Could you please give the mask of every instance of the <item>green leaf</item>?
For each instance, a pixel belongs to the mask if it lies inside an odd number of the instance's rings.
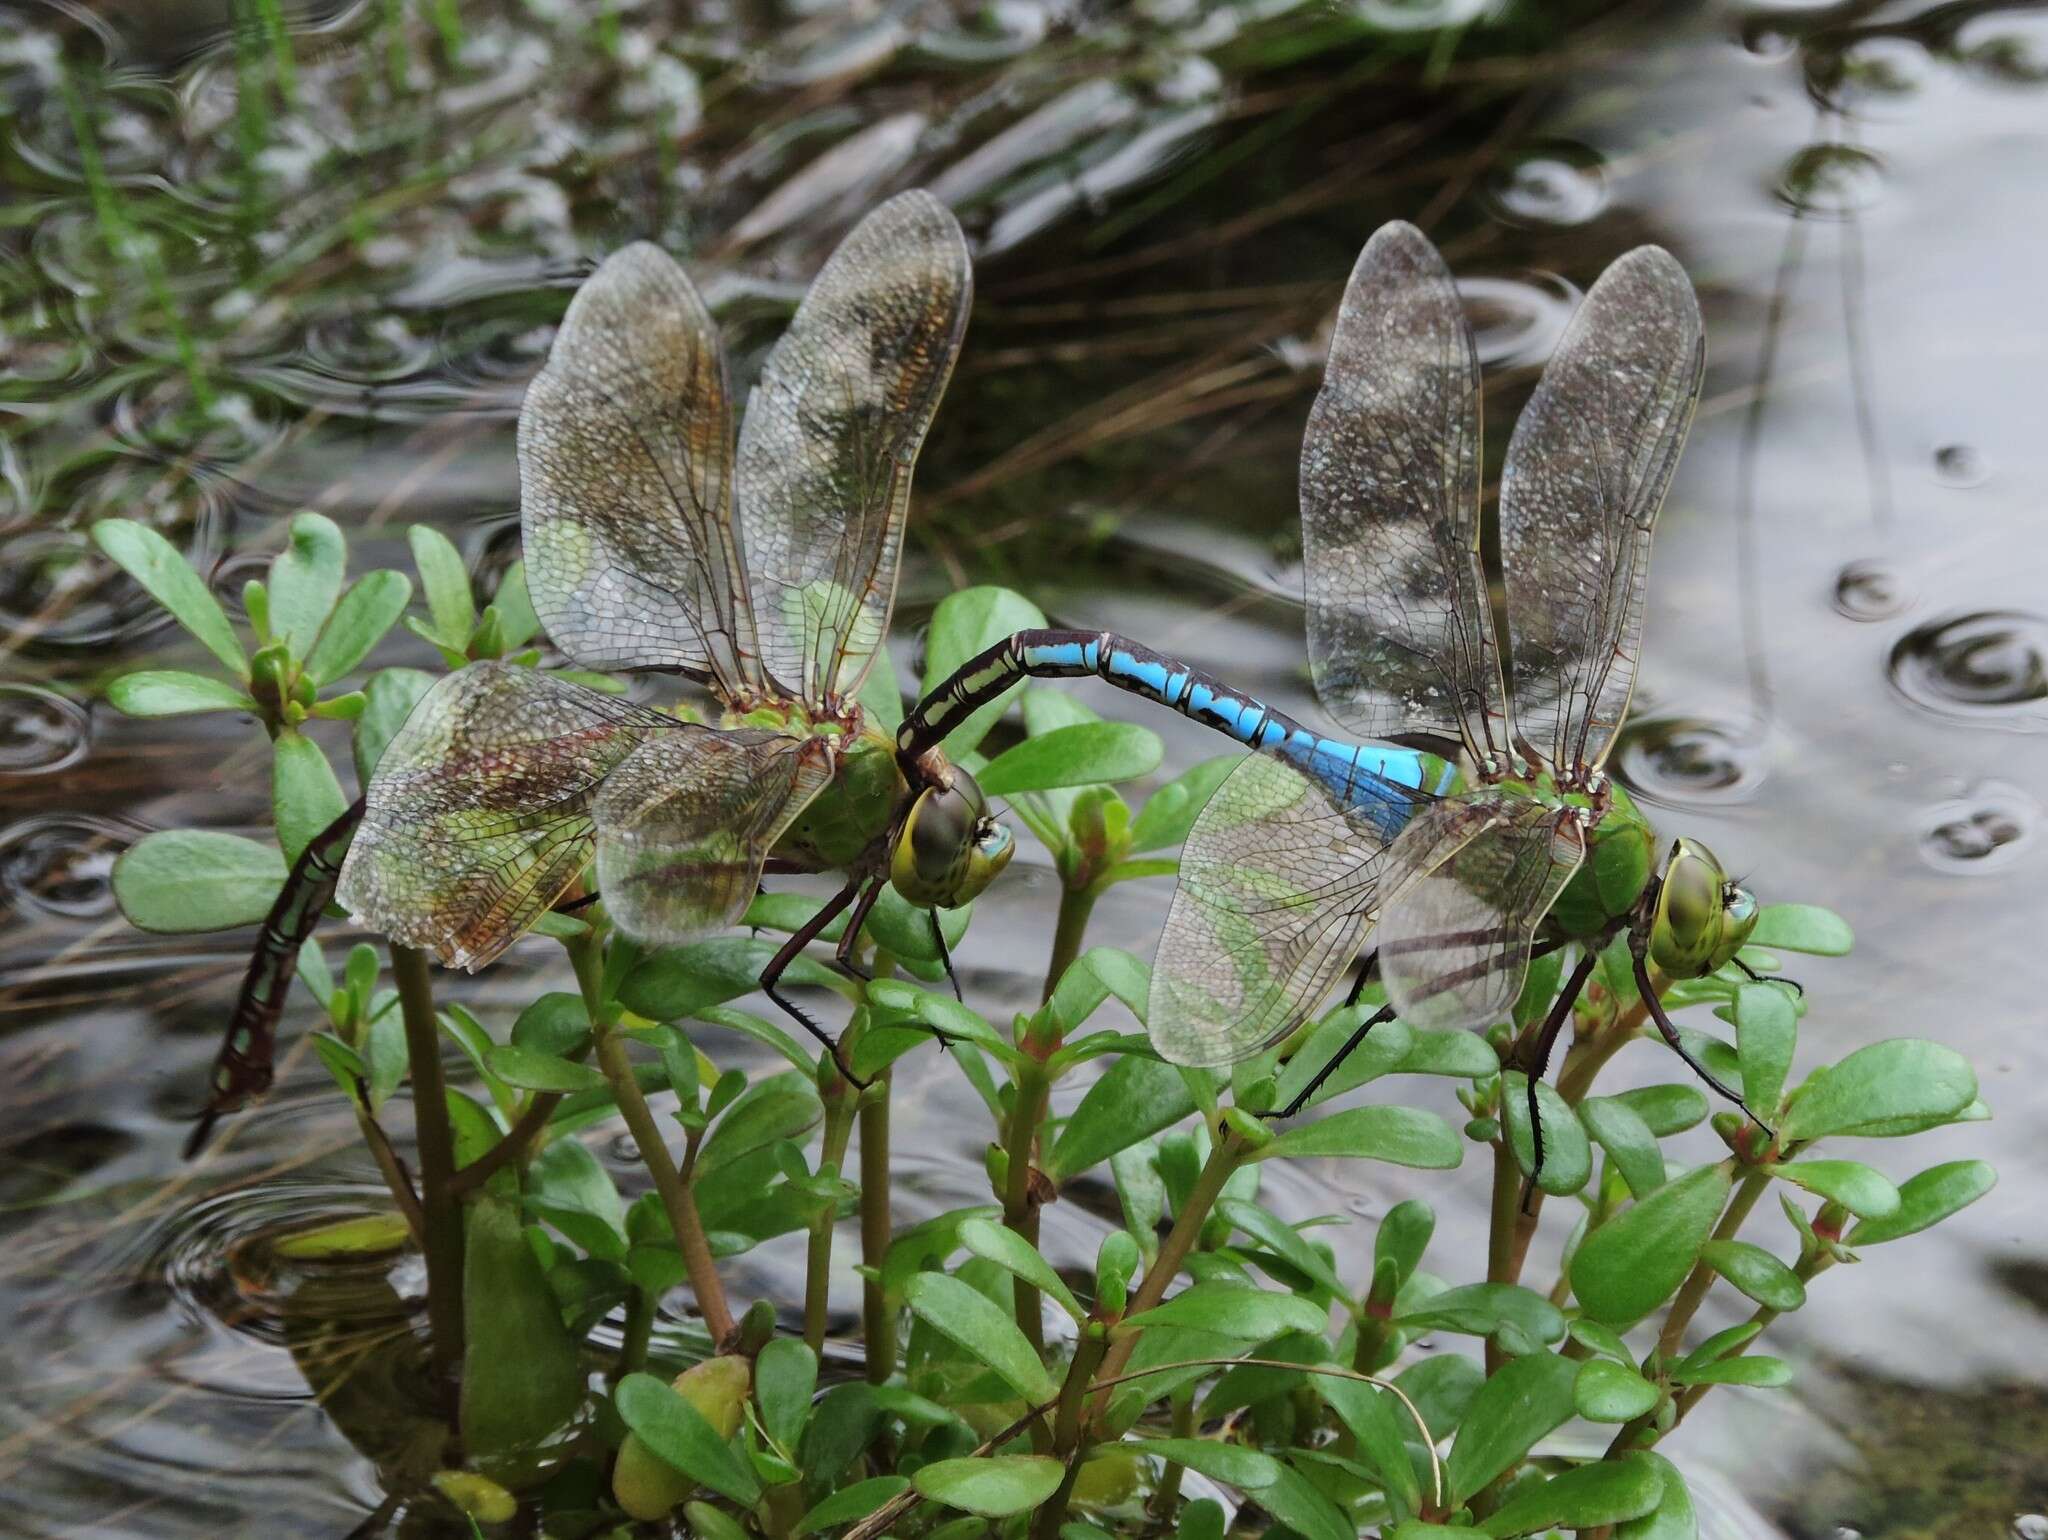
[[[1453,1501],[1463,1503],[1523,1457],[1534,1444],[1574,1415],[1574,1387],[1580,1365],[1546,1351],[1512,1358],[1487,1379],[1467,1409],[1444,1466]]]
[[[408,533],[408,541],[436,636],[442,643],[458,651],[466,646],[477,617],[468,571],[457,549],[443,534],[427,525],[414,525]]]
[[[987,1366],[1029,1403],[1051,1400],[1055,1389],[1037,1353],[1009,1315],[972,1286],[949,1274],[926,1272],[911,1277],[904,1291],[906,1302],[915,1315],[970,1356]]]
[[[1163,745],[1154,731],[1136,724],[1116,722],[1080,723],[1023,740],[990,761],[976,776],[983,789],[990,797],[1007,797],[1029,792],[1138,779],[1156,770],[1163,756]]]
[[[1130,829],[1132,853],[1141,853],[1180,846],[1218,785],[1236,768],[1243,755],[1231,754],[1203,760],[1153,793],[1140,810]]]
[[[704,1010],[757,990],[761,973],[780,947],[774,941],[733,935],[653,950],[643,957],[620,986],[618,999],[627,1009],[655,1021],[674,1021],[699,1016]],[[838,975],[813,959],[799,958],[784,976],[784,987],[825,986],[838,982]]]
[[[925,669],[919,695],[926,698],[964,663],[1016,631],[1046,626],[1045,616],[1029,601],[1011,590],[984,585],[955,592],[936,606],[925,640]],[[975,749],[1007,708],[1015,687],[972,713],[955,728],[942,745],[949,757],[957,760]]]
[[[818,1357],[803,1340],[779,1336],[763,1347],[755,1361],[754,1384],[764,1430],[781,1449],[795,1454],[810,1413],[818,1375]]]
[[[936,912],[948,950],[957,946],[967,931],[973,912],[972,902],[955,909],[932,911],[913,906],[890,885],[884,885],[864,927],[870,938],[899,959],[909,962],[939,963],[939,952],[932,939],[931,916]]]
[[[1662,1498],[1664,1478],[1655,1466],[1634,1458],[1596,1461],[1566,1471],[1539,1485],[1524,1486],[1482,1522],[1483,1532],[1497,1540],[1558,1528],[1580,1532],[1641,1517],[1654,1511]]]
[[[563,1428],[582,1405],[586,1387],[578,1343],[564,1324],[560,1308],[513,1204],[486,1190],[463,1207],[465,1250],[463,1309],[466,1345],[460,1396],[460,1427],[466,1451],[475,1458],[530,1449]]]
[[[1287,1332],[1322,1333],[1328,1322],[1328,1309],[1302,1297],[1235,1283],[1215,1282],[1194,1284],[1151,1309],[1125,1318],[1118,1331],[1164,1326],[1192,1328],[1244,1341],[1263,1341]]]
[[[1607,1358],[1591,1358],[1581,1364],[1574,1387],[1574,1405],[1579,1415],[1592,1421],[1606,1423],[1626,1423],[1650,1411],[1662,1397],[1659,1389],[1632,1368]]]
[[[1216,1213],[1282,1259],[1317,1285],[1337,1296],[1343,1296],[1347,1291],[1327,1258],[1295,1227],[1254,1203],[1226,1196],[1215,1205]]]
[[[1397,1106],[1377,1105],[1350,1109],[1282,1134],[1255,1155],[1258,1160],[1320,1156],[1371,1159],[1422,1169],[1451,1169],[1462,1160],[1463,1143],[1445,1121],[1431,1112]]]
[[[872,1477],[853,1484],[822,1500],[804,1514],[790,1534],[792,1540],[824,1530],[851,1524],[878,1511],[911,1486],[909,1478],[896,1475]]]
[[[1998,1180],[1992,1166],[1981,1160],[1959,1160],[1930,1168],[1910,1178],[1898,1188],[1899,1206],[1887,1217],[1866,1219],[1852,1228],[1844,1239],[1853,1247],[1872,1245],[1914,1234],[1944,1220],[1989,1192]]]
[[[1897,1212],[1901,1201],[1898,1189],[1882,1174],[1861,1163],[1847,1160],[1801,1160],[1771,1167],[1771,1174],[1840,1204],[1860,1219],[1883,1219]]]
[[[1704,1166],[1673,1180],[1588,1232],[1567,1266],[1573,1291],[1587,1315],[1618,1327],[1638,1320],[1671,1296],[1693,1266],[1720,1213],[1732,1181],[1724,1164]]]
[[[417,704],[435,682],[435,676],[412,668],[387,668],[374,673],[364,687],[365,708],[355,721],[352,740],[353,757],[360,784],[367,786],[387,746]]]
[[[1651,1465],[1663,1479],[1663,1488],[1657,1507],[1649,1513],[1623,1523],[1615,1531],[1615,1540],[1698,1540],[1698,1527],[1690,1496],[1681,1473],[1669,1460],[1655,1453],[1645,1452],[1630,1457]]]
[[[1567,1324],[1562,1313],[1541,1295],[1515,1284],[1477,1283],[1444,1290],[1395,1315],[1393,1325],[1420,1333],[1435,1329],[1486,1337],[1505,1324],[1515,1327],[1534,1340],[1547,1345],[1564,1339]]]
[[[1853,933],[1846,921],[1832,911],[1818,906],[1799,904],[1779,904],[1763,907],[1747,945],[1824,956],[1846,955],[1853,947]]]
[[[1662,1139],[1694,1127],[1705,1120],[1709,1110],[1705,1095],[1694,1086],[1687,1084],[1660,1084],[1617,1093],[1612,1099],[1625,1105],[1640,1117],[1655,1137]]]
[[[1885,1136],[1900,1122],[1952,1116],[1967,1107],[1977,1094],[1976,1079],[1967,1062],[1951,1049],[1921,1039],[1894,1039],[1869,1045],[1810,1076],[1795,1092],[1778,1131],[1783,1139],[1806,1141],[1837,1134]]]
[[[1317,1091],[1309,1106],[1315,1106],[1404,1066],[1413,1048],[1415,1033],[1398,1018],[1375,1026]],[[1314,1076],[1324,1070],[1330,1057],[1337,1053],[1361,1024],[1364,1013],[1358,1006],[1331,1013],[1281,1066],[1275,1093],[1275,1106],[1290,1105]]]
[[[701,1151],[697,1167],[700,1178],[709,1177],[747,1155],[785,1139],[797,1138],[823,1118],[822,1104],[811,1078],[792,1069],[751,1085],[731,1105],[712,1130]]]
[[[1740,1350],[1761,1333],[1764,1328],[1762,1321],[1750,1320],[1725,1329],[1712,1335],[1674,1366],[1674,1372],[1681,1375],[1690,1373]]]
[[[247,658],[221,606],[183,555],[157,532],[132,520],[106,519],[93,524],[92,536],[97,546],[209,650],[216,659],[238,677],[247,677]]]
[[[1570,1105],[1549,1085],[1538,1080],[1535,1088],[1544,1137],[1543,1161],[1537,1184],[1544,1193],[1561,1196],[1578,1192],[1590,1178],[1592,1167],[1591,1151],[1586,1132]],[[1502,1074],[1502,1106],[1515,1159],[1523,1172],[1531,1171],[1535,1164],[1527,1102],[1527,1077],[1511,1070]]]
[[[1576,1113],[1585,1130],[1608,1152],[1633,1197],[1640,1199],[1664,1184],[1666,1173],[1662,1152],[1647,1123],[1626,1103],[1610,1097],[1589,1097],[1580,1103]]]
[[[339,527],[319,513],[301,512],[290,521],[288,545],[271,564],[267,585],[270,601],[271,637],[287,643],[294,657],[306,658],[339,595],[346,566],[346,544]]]
[[[1410,1439],[1420,1440],[1421,1432],[1392,1393],[1359,1381],[1319,1374],[1311,1377],[1311,1383],[1358,1443],[1360,1456],[1370,1465],[1401,1512],[1413,1513],[1422,1505],[1421,1482],[1407,1451]]]
[[[279,733],[273,744],[272,802],[276,832],[287,860],[296,860],[307,844],[340,816],[349,803],[322,748],[295,730],[287,729]]]
[[[1732,1006],[1744,1099],[1759,1116],[1768,1116],[1778,1107],[1797,1042],[1798,1010],[1789,988],[1768,982],[1751,982],[1738,986]]]
[[[561,1056],[581,1046],[589,1033],[590,1024],[584,1001],[579,994],[557,991],[543,994],[524,1008],[513,1025],[510,1041],[514,1047],[542,1055]]]
[[[1174,1066],[1135,1055],[1119,1058],[1092,1084],[1071,1116],[1063,1123],[1044,1168],[1055,1186],[1185,1118],[1196,1109],[1185,1080]]]
[[[107,687],[107,700],[116,710],[136,718],[155,718],[214,711],[256,712],[260,709],[241,684],[216,677],[172,670],[144,670],[120,676]]]
[[[1027,1455],[996,1455],[939,1460],[916,1470],[911,1482],[923,1497],[984,1517],[1004,1517],[1034,1510],[1054,1493],[1064,1476],[1063,1462],[1047,1457]]]
[[[112,872],[112,891],[124,917],[139,930],[169,934],[222,930],[262,922],[279,894],[288,868],[276,846],[217,831],[175,830],[148,833],[116,858]]]
[[[1802,1308],[1806,1298],[1804,1285],[1793,1271],[1771,1253],[1750,1243],[1725,1240],[1710,1240],[1702,1247],[1701,1260],[1746,1296],[1776,1311],[1787,1312]]]
[[[1051,1297],[1078,1322],[1086,1318],[1086,1313],[1063,1280],[1033,1245],[1008,1227],[976,1217],[960,1226],[959,1239],[969,1251],[990,1261]]]
[[[1464,1078],[1478,1078],[1494,1074],[1499,1069],[1499,1061],[1493,1049],[1477,1034],[1468,1030],[1422,1029],[1413,1031],[1411,1050],[1399,1067],[1401,1072]]]
[[[567,1138],[552,1141],[533,1162],[528,1172],[527,1209],[553,1225],[589,1255],[608,1261],[624,1261],[627,1251],[625,1208],[612,1180],[595,1155],[578,1140]]]
[[[327,619],[305,663],[305,673],[318,685],[325,686],[349,674],[363,661],[396,622],[411,600],[411,582],[403,573],[379,569],[366,574],[348,589]]]
[[[540,632],[540,624],[533,609],[523,559],[512,563],[505,572],[492,598],[491,605],[498,611],[500,640],[508,653],[522,648]],[[886,730],[893,737],[893,724]],[[886,667],[878,663],[878,669]]]
[[[1794,1376],[1791,1365],[1781,1359],[1764,1355],[1739,1355],[1721,1359],[1692,1369],[1675,1368],[1671,1373],[1674,1383],[1693,1385],[1733,1384],[1759,1388],[1779,1388],[1790,1383]]]
[[[1213,1439],[1168,1437],[1127,1441],[1116,1448],[1147,1454],[1185,1466],[1211,1479],[1247,1491],[1256,1491],[1279,1481],[1283,1467],[1272,1457],[1250,1448]]]
[[[606,1084],[604,1076],[593,1066],[529,1049],[508,1045],[494,1045],[485,1056],[485,1068],[509,1087],[544,1092],[566,1093],[600,1089]]]
[[[1358,1529],[1348,1515],[1303,1474],[1290,1466],[1282,1466],[1279,1479],[1253,1494],[1253,1502],[1303,1540],[1356,1540]]]
[[[622,1420],[660,1460],[703,1486],[746,1506],[760,1500],[761,1488],[751,1469],[734,1454],[728,1443],[684,1397],[661,1380],[644,1372],[626,1375],[614,1390],[614,1403]]]

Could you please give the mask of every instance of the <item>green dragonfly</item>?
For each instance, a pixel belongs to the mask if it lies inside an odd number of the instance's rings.
[[[271,1035],[297,946],[331,893],[366,927],[471,971],[492,961],[561,899],[591,864],[608,914],[623,934],[651,945],[691,940],[739,921],[767,871],[844,871],[847,882],[770,960],[760,979],[769,996],[838,1055],[834,1038],[776,987],[788,964],[850,907],[837,956],[850,968],[860,928],[885,884],[922,909],[954,908],[976,896],[1010,859],[1012,842],[970,775],[932,754],[905,781],[887,736],[866,722],[857,693],[888,631],[914,464],[961,345],[971,298],[970,254],[951,212],[926,193],[912,190],[871,211],[832,254],[763,367],[736,440],[720,336],[689,277],[656,246],[635,243],[610,256],[578,291],[522,408],[518,430],[524,558],[534,609],[557,647],[588,670],[678,674],[708,687],[720,710],[710,724],[625,701],[537,669],[477,661],[439,681],[418,703],[380,761],[359,808],[316,839],[273,913],[214,1076],[214,1112],[268,1085]]]
[[[1741,1102],[1687,1051],[1659,1001],[1649,965],[1674,978],[1702,977],[1730,964],[1757,924],[1758,904],[1697,841],[1677,840],[1658,875],[1652,829],[1603,769],[1633,693],[1652,531],[1697,402],[1704,366],[1703,328],[1689,279],[1668,252],[1644,246],[1612,263],[1578,309],[1512,434],[1498,496],[1508,635],[1497,637],[1480,550],[1480,370],[1455,281],[1431,243],[1412,226],[1394,222],[1370,239],[1350,276],[1305,437],[1300,474],[1310,660],[1321,703],[1366,743],[1327,737],[1207,675],[1108,632],[1019,632],[966,663],[901,725],[898,752],[914,758],[1020,676],[1098,676],[1212,726],[1255,749],[1221,784],[1192,827],[1154,964],[1147,1030],[1164,1058],[1190,1066],[1234,1063],[1292,1034],[1369,945],[1352,1000],[1375,968],[1389,1000],[1281,1114],[1297,1110],[1373,1025],[1396,1016],[1423,1028],[1483,1027],[1504,1019],[1519,997],[1532,955],[1577,944],[1581,956],[1526,1055],[1533,1130],[1536,1083],[1603,946],[1626,931],[1636,979],[1661,1035],[1720,1094]]]

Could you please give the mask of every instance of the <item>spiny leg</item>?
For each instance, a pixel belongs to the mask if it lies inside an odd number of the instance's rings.
[[[841,937],[835,950],[835,960],[841,968],[864,983],[872,982],[872,974],[857,961],[856,954],[860,932],[879,897],[885,879],[878,875],[868,880],[846,923]]]
[[[1587,980],[1597,964],[1597,951],[1587,948],[1565,982],[1524,1059],[1527,1105],[1532,1145],[1531,1169],[1526,1176],[1520,1202],[1521,1213],[1528,1213],[1543,1165],[1544,1153],[1537,1086],[1544,1076],[1557,1038]]]
[[[768,997],[826,1047],[841,1075],[858,1089],[866,1090],[869,1082],[855,1075],[842,1055],[839,1043],[802,1009],[778,990],[777,985],[784,972],[806,946],[828,928],[834,918],[856,899],[867,879],[857,875],[850,880],[801,927],[791,935],[762,971],[758,982]]]
[[[1259,1116],[1269,1119],[1280,1119],[1293,1116],[1303,1108],[1314,1094],[1361,1043],[1374,1027],[1394,1017],[1392,1006],[1385,1006],[1360,1025],[1337,1051],[1329,1058],[1304,1087],[1285,1107],[1269,1110]],[[1367,984],[1376,972],[1378,954],[1376,950],[1365,958],[1340,1008],[1347,1009],[1355,1005]]]
[[[1804,987],[1800,981],[1788,977],[1762,974],[1738,957],[1731,960],[1751,983],[1773,982],[1787,986],[1803,999]]]
[[[1695,1074],[1717,1093],[1737,1107],[1768,1136],[1776,1137],[1747,1105],[1742,1096],[1711,1073],[1685,1046],[1677,1029],[1665,1011],[1648,972],[1647,939],[1638,932],[1631,932],[1630,943],[1634,975],[1639,992],[1650,1015],[1667,1044]]]
[[[964,1003],[964,994],[944,936],[937,908],[928,911],[933,941],[948,980],[959,1003]]]

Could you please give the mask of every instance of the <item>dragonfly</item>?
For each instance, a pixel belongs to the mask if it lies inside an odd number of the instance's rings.
[[[914,757],[1018,678],[1097,676],[1211,726],[1253,749],[1221,783],[1191,828],[1154,966],[1146,1027],[1161,1056],[1180,1065],[1217,1066],[1250,1057],[1292,1034],[1369,947],[1348,1005],[1376,971],[1388,1000],[1279,1115],[1295,1113],[1374,1025],[1397,1016],[1418,1028],[1480,1028],[1504,1019],[1520,995],[1532,956],[1577,944],[1581,955],[1526,1053],[1531,1127],[1541,1168],[1535,1085],[1603,946],[1625,932],[1640,994],[1664,1040],[1720,1095],[1742,1102],[1688,1051],[1660,1001],[1650,967],[1673,979],[1703,977],[1731,963],[1758,923],[1758,903],[1700,842],[1679,838],[1658,872],[1651,826],[1603,770],[1633,695],[1652,534],[1702,387],[1705,333],[1685,270],[1662,248],[1642,246],[1610,264],[1575,313],[1510,438],[1497,501],[1507,634],[1498,636],[1480,549],[1480,372],[1472,334],[1450,269],[1418,229],[1396,221],[1364,246],[1340,303],[1323,383],[1309,415],[1300,465],[1308,646],[1318,699],[1360,742],[1326,736],[1202,672],[1108,631],[1019,632],[965,663],[900,725],[899,752]]]
[[[844,872],[845,884],[770,958],[759,979],[766,994],[840,1058],[836,1039],[777,986],[788,966],[843,913],[837,960],[857,973],[857,935],[885,884],[932,915],[975,898],[1008,862],[1014,843],[970,774],[933,751],[900,773],[892,739],[867,719],[857,694],[888,632],[915,462],[961,346],[971,298],[970,254],[950,210],[916,189],[879,204],[824,264],[752,390],[737,438],[720,335],[687,273],[654,244],[634,243],[611,255],[578,290],[522,406],[517,430],[523,549],[533,608],[557,648],[588,671],[679,675],[708,689],[717,719],[692,721],[529,666],[478,660],[436,682],[390,742],[359,803],[307,847],[273,910],[215,1071],[209,1118],[267,1087],[276,1018],[296,951],[331,896],[367,928],[472,972],[494,960],[594,868],[595,888],[618,931],[646,945],[686,942],[738,922],[769,872]]]

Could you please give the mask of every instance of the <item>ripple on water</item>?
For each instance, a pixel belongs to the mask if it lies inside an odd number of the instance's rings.
[[[2041,805],[2021,787],[1991,779],[1969,789],[1963,796],[1933,804],[1919,815],[1920,853],[1937,870],[1957,874],[1977,874],[1996,870],[2017,860],[2033,843],[2041,820]]]
[[[84,756],[90,741],[90,717],[85,707],[56,691],[42,686],[0,681],[0,774],[23,776],[61,770],[75,764]]]
[[[1870,559],[1848,563],[1838,573],[1834,588],[1833,603],[1838,612],[1850,619],[1867,622],[1890,618],[1902,612],[1911,604],[1911,591],[1902,574],[1886,562]]]
[[[1884,195],[1885,173],[1882,161],[1872,152],[1841,143],[1822,143],[1803,147],[1785,164],[1775,190],[1779,199],[1800,212],[1814,217],[1849,219],[1875,205]]]
[[[2032,1513],[2016,1515],[2011,1526],[2012,1540],[2048,1540],[2048,1515]]]
[[[1909,631],[1893,647],[1886,669],[1891,683],[1909,702],[1946,717],[2031,731],[2048,727],[2048,621],[2022,611],[1979,611],[1938,620]]]
[[[1615,757],[1616,773],[1633,794],[1655,804],[1678,808],[1723,805],[1748,800],[1763,782],[1766,772],[1761,738],[1731,723],[1700,716],[1638,717],[1625,728]]]
[[[2037,86],[2048,82],[2048,16],[1991,13],[1974,17],[1956,30],[1951,49],[1975,71],[2002,85]],[[2047,1526],[2039,1540],[2048,1540]]]
[[[1550,274],[1532,274],[1524,277],[1460,278],[1456,283],[1473,331],[1475,345],[1481,365],[1535,366],[1547,361],[1581,298],[1579,289],[1563,279]]]
[[[1837,50],[1815,49],[1808,54],[1808,90],[1821,105],[1859,117],[1884,116],[1894,112],[1925,91],[1937,79],[1937,65],[1919,39],[1897,34],[1867,36]]]
[[[1495,214],[1511,223],[1537,227],[1566,227],[1584,224],[1601,214],[1610,196],[1602,157],[1590,147],[1572,141],[1553,141],[1527,148],[1498,168],[1487,182],[1486,197]]]
[[[1960,442],[1939,446],[1934,453],[1934,468],[1937,479],[1944,485],[1957,488],[1970,488],[1982,485],[1989,475],[1989,469],[1981,453],[1972,446]]]
[[[116,857],[144,831],[138,823],[84,814],[46,814],[24,818],[0,830],[0,898],[16,909],[58,919],[76,920],[101,917],[114,911],[111,872]]]

